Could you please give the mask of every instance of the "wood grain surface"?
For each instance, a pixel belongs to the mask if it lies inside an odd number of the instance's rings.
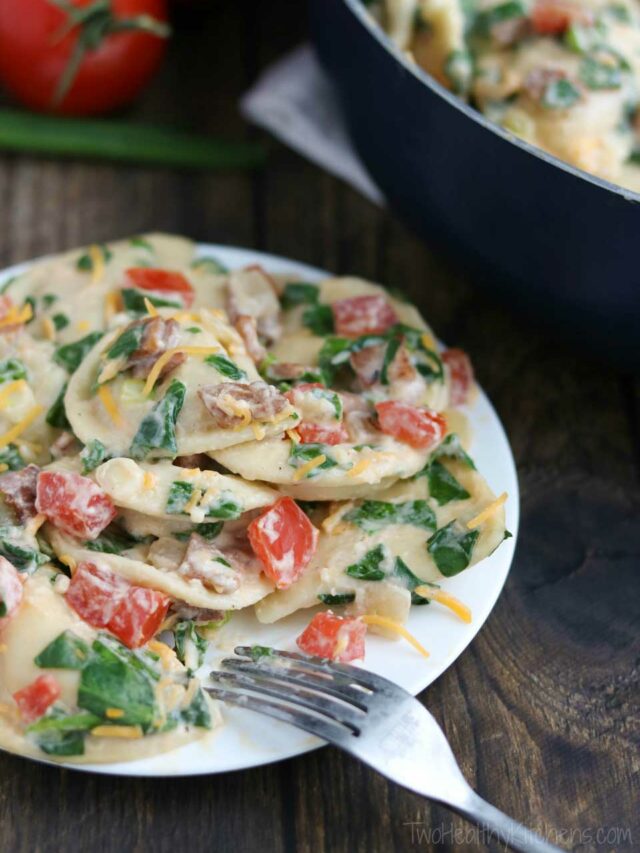
[[[512,572],[498,606],[469,650],[421,697],[443,725],[468,779],[485,798],[565,847],[575,851],[640,849],[639,601],[640,597],[640,393],[637,381],[562,344],[477,289],[465,271],[429,251],[389,214],[241,122],[236,101],[263,66],[305,37],[304,4],[275,0],[212,0],[199,12],[181,12],[168,63],[132,115],[235,138],[264,138],[272,150],[267,168],[259,174],[204,175],[10,156],[0,156],[0,264],[152,229],[174,231],[199,239],[264,249],[342,273],[352,272],[406,289],[444,339],[472,352],[479,379],[503,419],[518,465],[522,491],[522,528]],[[0,755],[0,851],[219,851],[279,853],[482,849],[498,847],[443,810],[397,788],[331,748],[253,771],[197,779],[137,780],[84,775]]]

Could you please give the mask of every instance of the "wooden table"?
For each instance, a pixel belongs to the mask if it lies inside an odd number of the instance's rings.
[[[640,845],[640,729],[638,716],[640,509],[640,386],[631,378],[562,345],[473,286],[472,280],[421,245],[395,218],[275,143],[267,167],[261,174],[204,175],[6,156],[0,157],[0,264],[154,228],[279,253],[342,273],[350,272],[407,289],[443,338],[472,352],[479,380],[500,412],[517,459],[522,491],[522,530],[513,569],[497,608],[470,648],[422,697],[443,725],[469,781],[496,805],[572,850],[630,850]],[[0,755],[0,850],[5,851],[266,851],[372,851],[484,849],[483,840],[458,819],[397,788],[331,748],[277,765],[211,778],[155,780],[116,779],[75,773]],[[287,0],[215,0],[207,14],[182,15],[168,62],[134,115],[237,138],[256,137],[237,117],[236,100],[262,67],[304,37],[303,12]]]

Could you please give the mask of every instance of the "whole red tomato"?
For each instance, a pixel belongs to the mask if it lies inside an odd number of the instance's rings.
[[[105,112],[130,102],[147,83],[157,68],[165,51],[168,32],[166,0],[0,0],[0,82],[23,103],[32,109],[70,114],[95,114]]]

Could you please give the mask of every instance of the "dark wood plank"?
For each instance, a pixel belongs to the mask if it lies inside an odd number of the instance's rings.
[[[504,420],[521,474],[523,522],[517,557],[503,597],[471,648],[422,696],[444,727],[469,781],[497,805],[576,850],[596,849],[596,829],[620,829],[619,837],[603,836],[601,850],[631,850],[638,839],[638,632],[637,599],[639,442],[638,387],[605,364],[589,362],[475,288],[466,272],[423,246],[395,218],[276,144],[264,175],[195,175],[11,157],[0,159],[0,190],[3,200],[0,258],[2,264],[86,242],[156,228],[181,232],[199,239],[263,248],[339,272],[374,278],[406,289],[444,339],[472,351],[478,374]],[[83,775],[0,756],[0,849],[14,851],[134,850],[361,851],[484,849],[483,839],[445,811],[399,789],[334,750],[327,749],[276,766],[203,779],[125,780]],[[298,9],[282,0],[260,5],[245,0],[220,0],[195,15],[181,15],[170,61],[134,115],[231,136],[263,136],[242,126],[235,100],[261,66],[295,44],[305,28]]]

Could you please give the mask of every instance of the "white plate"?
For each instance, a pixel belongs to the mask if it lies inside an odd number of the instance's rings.
[[[473,622],[467,626],[446,609],[437,607],[413,608],[407,627],[431,653],[427,661],[404,641],[391,641],[371,634],[367,639],[366,668],[394,681],[415,695],[427,687],[450,666],[469,644],[488,617],[504,585],[514,554],[519,518],[519,493],[515,465],[505,433],[496,413],[484,393],[480,392],[474,404],[467,412],[473,432],[472,454],[478,468],[496,494],[507,491],[506,521],[513,538],[504,542],[493,555],[474,567],[448,580],[446,588],[472,608]],[[225,725],[202,739],[172,752],[133,762],[104,765],[61,765],[75,769],[123,776],[174,776],[219,773],[258,766],[298,755],[322,745],[321,741],[290,726],[246,710],[224,707]],[[295,640],[309,621],[311,611],[306,610],[273,625],[262,625],[249,613],[237,614],[220,632],[217,648],[211,650],[203,675],[221,658],[231,653],[236,644],[259,644],[295,651]],[[199,255],[213,255],[230,268],[259,263],[272,273],[293,273],[302,280],[317,281],[329,275],[319,269],[263,253],[200,243]],[[4,271],[0,277],[0,284],[25,269],[27,263]]]

